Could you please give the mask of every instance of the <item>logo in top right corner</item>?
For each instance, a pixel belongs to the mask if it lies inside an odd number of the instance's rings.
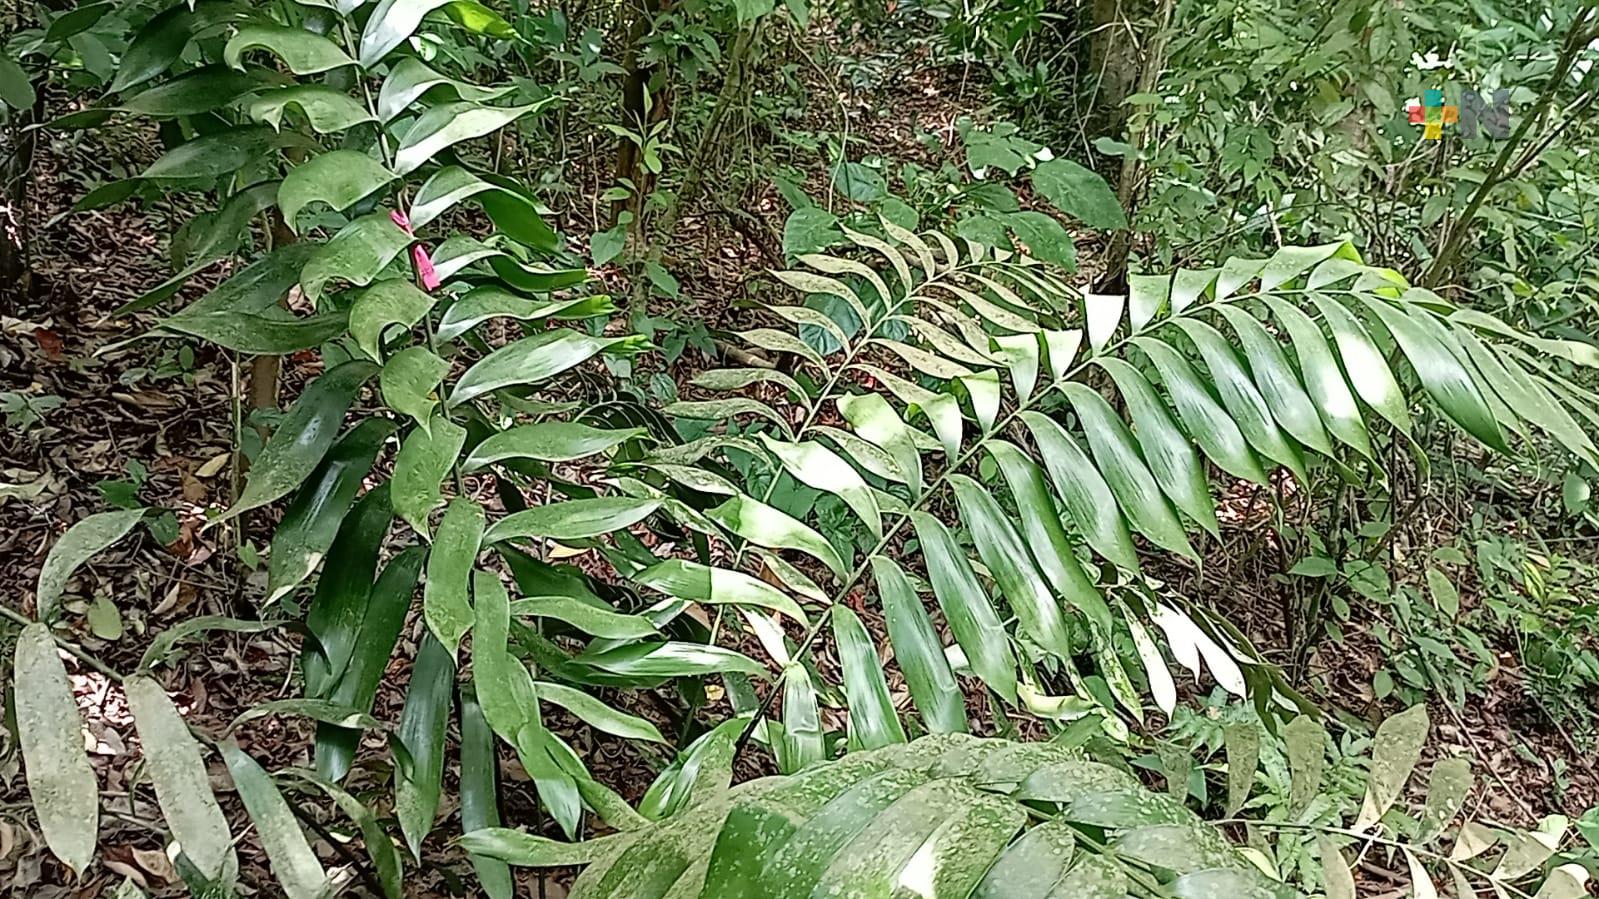
[[[1459,104],[1445,104],[1444,90],[1438,89],[1425,90],[1421,102],[1411,101],[1406,107],[1409,123],[1423,125],[1423,140],[1441,140],[1445,125],[1458,125],[1462,137],[1475,138],[1481,133],[1495,139],[1506,139],[1510,134],[1509,91],[1504,89],[1493,91],[1491,101],[1475,90],[1461,90]]]

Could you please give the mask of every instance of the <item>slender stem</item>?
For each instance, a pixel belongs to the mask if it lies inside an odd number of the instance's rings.
[[[51,636],[57,645],[79,661],[116,682],[121,683],[123,678],[119,673],[76,644],[56,635],[52,629]],[[0,605],[0,616],[26,627],[36,622],[6,606]]]

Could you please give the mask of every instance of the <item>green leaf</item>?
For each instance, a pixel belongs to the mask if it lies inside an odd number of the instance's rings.
[[[1071,826],[1063,819],[1053,819],[1030,829],[1004,849],[972,895],[972,899],[1051,899],[1077,895],[1054,892],[1053,889],[1072,866],[1076,841]]]
[[[783,230],[782,243],[785,257],[792,259],[801,255],[820,252],[843,240],[843,235],[838,229],[838,218],[832,213],[815,205],[795,209],[786,219]]]
[[[439,405],[434,393],[449,369],[449,363],[424,347],[414,346],[398,351],[386,361],[380,375],[380,388],[384,403],[396,411],[409,416],[425,429],[430,426],[433,410]]]
[[[193,336],[236,352],[260,355],[283,355],[318,346],[343,334],[347,328],[347,316],[340,311],[301,318],[279,311],[263,314],[220,311],[189,315],[169,320],[163,324],[168,329]]]
[[[1423,811],[1419,818],[1416,839],[1419,844],[1427,843],[1442,834],[1464,805],[1473,785],[1473,779],[1469,760],[1463,757],[1449,757],[1435,762],[1430,773]]]
[[[446,310],[439,323],[437,337],[441,340],[452,340],[486,321],[496,318],[508,317],[524,321],[536,321],[549,318],[577,320],[610,314],[616,310],[610,297],[563,297],[545,301],[532,300],[492,285],[474,288],[458,299]]]
[[[182,620],[160,632],[149,644],[139,663],[138,671],[149,671],[166,659],[176,645],[184,639],[213,630],[219,630],[235,633],[258,633],[285,625],[283,620],[246,620],[210,615],[203,615]]]
[[[318,788],[328,795],[346,816],[356,823],[381,888],[386,899],[403,899],[403,878],[400,857],[391,840],[370,808],[342,788],[312,771],[289,768],[288,775]]]
[[[1259,321],[1237,306],[1221,305],[1217,308],[1238,336],[1258,389],[1282,428],[1304,445],[1328,456],[1332,456],[1332,448],[1314,404],[1301,385],[1298,376],[1283,353],[1277,338],[1268,333]]]
[[[1294,815],[1302,812],[1321,789],[1325,757],[1326,731],[1316,719],[1309,715],[1299,715],[1286,725],[1283,732],[1290,773],[1289,808]]]
[[[551,462],[572,461],[612,450],[623,443],[648,436],[648,431],[643,428],[611,429],[596,428],[576,422],[551,421],[519,426],[492,435],[481,442],[469,452],[462,466],[464,473],[507,459],[525,458]]]
[[[430,161],[441,151],[461,141],[485,136],[544,106],[543,102],[514,107],[484,107],[471,102],[459,102],[432,107],[419,116],[400,140],[395,157],[395,169],[398,175],[406,175]],[[393,0],[402,3],[412,0]]]
[[[324,894],[327,878],[320,862],[302,832],[293,812],[266,771],[230,738],[218,745],[238,793],[255,827],[284,895],[290,899],[318,899]]]
[[[1007,634],[989,599],[980,586],[963,551],[945,526],[936,518],[923,512],[913,512],[911,518],[924,554],[931,586],[957,643],[965,654],[972,672],[997,693],[1011,703],[1016,701],[1016,661],[1011,651]]]
[[[1129,226],[1126,216],[1115,196],[1104,179],[1094,172],[1074,162],[1064,159],[1051,159],[1038,164],[1031,176],[1033,186],[1058,209],[1073,216],[1092,228],[1103,230],[1125,229]]]
[[[246,267],[200,298],[161,322],[162,326],[182,330],[182,322],[190,317],[225,311],[245,313],[258,313],[273,309],[298,281],[300,270],[315,249],[314,244],[292,243],[278,249]],[[118,316],[147,307],[137,301],[116,309],[112,315]]]
[[[835,400],[840,413],[852,426],[859,437],[885,450],[906,478],[913,495],[919,495],[924,485],[920,455],[912,439],[910,429],[888,403],[877,393],[865,393],[840,396]]]
[[[417,57],[407,56],[394,63],[380,89],[376,106],[379,119],[384,122],[392,120],[431,89],[443,85],[449,86],[460,100],[485,102],[497,99],[515,90],[513,85],[490,88],[480,87],[439,74]],[[452,171],[472,176],[456,166],[440,170],[418,193],[410,218],[414,226],[421,227],[437,215],[436,211],[422,218],[417,215],[418,209],[427,205],[424,198],[429,194],[429,186]]]
[[[672,559],[657,563],[637,573],[632,579],[637,585],[657,590],[675,598],[710,605],[728,604],[767,609],[786,615],[803,625],[808,626],[809,620],[794,600],[766,582],[739,572],[679,559]]]
[[[585,653],[576,660],[582,664],[617,675],[649,679],[741,673],[751,675],[766,674],[766,668],[743,654],[715,646],[668,641],[660,643],[640,643],[597,652]]]
[[[253,464],[247,483],[238,501],[212,524],[277,500],[303,482],[319,464],[337,436],[339,426],[363,384],[378,368],[370,362],[349,361],[326,372],[307,387],[275,430]]]
[[[816,693],[806,667],[798,662],[785,665],[782,675],[782,731],[780,739],[773,749],[782,773],[793,773],[826,757],[825,735],[821,722]]]
[[[264,49],[276,56],[296,75],[310,75],[356,64],[354,60],[329,39],[304,29],[286,26],[263,24],[249,24],[241,27],[225,46],[223,52],[224,63],[235,69],[243,69],[242,55],[250,50]]]
[[[323,697],[329,695],[347,667],[367,611],[370,590],[376,574],[379,552],[390,529],[393,515],[388,484],[383,483],[374,488],[359,500],[343,521],[327,556],[327,561],[307,610],[306,625],[315,642],[308,641],[301,657],[307,697]]]
[[[1451,621],[1458,617],[1460,605],[1460,597],[1457,589],[1448,576],[1436,568],[1429,567],[1426,574],[1427,584],[1434,603]]]
[[[207,66],[193,71],[142,92],[124,101],[118,108],[139,115],[161,118],[169,118],[206,113],[226,106],[242,95],[261,88],[261,82],[254,74],[236,71],[224,66]]]
[[[1254,722],[1241,722],[1227,725],[1224,730],[1224,741],[1228,770],[1226,816],[1233,817],[1244,807],[1253,786],[1259,762],[1260,744],[1260,730]],[[1186,783],[1184,789],[1186,795]]]
[[[441,415],[436,415],[428,429],[417,428],[406,437],[395,459],[391,495],[395,512],[419,534],[427,534],[429,514],[441,502],[441,484],[458,458],[466,437],[466,429]]]
[[[120,61],[116,75],[109,87],[110,92],[119,93],[149,80],[166,71],[178,58],[188,43],[194,28],[194,11],[184,4],[175,3],[150,19],[129,44]]]
[[[321,85],[299,85],[262,93],[250,103],[247,112],[251,119],[281,131],[284,115],[290,107],[294,107],[316,134],[331,134],[344,131],[356,125],[376,121],[376,117],[364,106],[346,93]],[[333,151],[337,153],[352,153],[357,151]],[[286,213],[284,219],[293,221]]]
[[[336,150],[315,156],[306,162],[293,166],[279,187],[278,202],[284,220],[293,231],[298,213],[312,203],[322,202],[337,212],[342,212],[390,182],[394,177],[382,164],[364,153],[354,150]]]
[[[1421,323],[1432,313],[1419,309],[1409,311],[1397,309],[1384,300],[1362,295],[1362,299],[1387,328],[1415,371],[1427,392],[1451,421],[1490,447],[1506,454],[1510,452],[1497,422],[1474,378],[1462,362],[1439,338],[1442,328],[1433,333]]]
[[[774,455],[794,478],[812,488],[836,495],[860,518],[874,539],[881,539],[883,533],[881,513],[874,492],[861,475],[842,458],[822,444],[812,441],[789,443],[777,441],[763,433],[758,435],[766,449]]]
[[[362,421],[335,444],[291,502],[272,537],[269,561],[266,604],[270,605],[290,593],[312,573],[333,543],[343,520],[383,444],[394,431],[394,423],[382,418],[370,418]]]
[[[231,882],[238,868],[229,827],[213,793],[200,748],[171,700],[156,681],[146,676],[132,676],[124,681],[124,691],[140,737],[145,772],[154,788],[163,817],[183,855],[207,880]]]
[[[511,514],[494,523],[483,538],[485,543],[531,537],[565,541],[597,537],[630,527],[654,513],[660,506],[660,501],[627,497],[597,497],[544,504]]]
[[[1067,271],[1075,271],[1077,264],[1075,245],[1070,235],[1057,219],[1040,212],[1030,211],[1007,214],[1004,221],[1020,241],[1026,245],[1030,255],[1037,259],[1062,266]]]
[[[461,824],[463,832],[467,834],[500,825],[497,793],[498,765],[493,733],[484,717],[472,687],[464,687],[462,693],[460,763]],[[504,863],[468,847],[473,867],[485,894],[492,899],[512,899],[514,887],[508,868]]]
[[[916,708],[931,733],[967,732],[967,725],[963,695],[946,658],[944,649],[920,600],[903,571],[892,560],[874,556],[870,561],[884,611],[890,642]]]
[[[1309,316],[1297,307],[1272,296],[1262,297],[1277,319],[1289,333],[1306,389],[1316,411],[1332,436],[1368,458],[1373,457],[1369,435],[1350,387],[1341,371],[1323,334]]]
[[[1222,404],[1252,447],[1263,456],[1285,466],[1303,483],[1308,483],[1303,460],[1297,449],[1288,443],[1274,421],[1270,408],[1227,341],[1216,329],[1205,323],[1189,317],[1171,319],[1190,339],[1200,352]]]
[[[18,111],[28,111],[33,107],[36,95],[27,74],[20,65],[8,56],[0,55],[0,102]]]
[[[44,34],[44,41],[49,42],[59,42],[88,30],[114,9],[116,4],[111,2],[103,2],[82,5],[74,9],[63,12],[52,20]]]
[[[516,616],[551,618],[564,622],[586,634],[607,639],[629,640],[656,635],[656,627],[648,619],[638,615],[622,614],[609,609],[565,596],[550,595],[521,598],[511,603],[511,613]]]
[[[1137,554],[1114,496],[1094,464],[1067,431],[1047,415],[1029,410],[1019,414],[1038,446],[1041,458],[1072,519],[1093,549],[1120,567],[1133,571],[1138,571]]]
[[[743,494],[737,494],[705,512],[705,516],[729,531],[757,545],[778,549],[789,549],[805,553],[822,562],[841,580],[848,576],[847,566],[831,543],[817,531],[782,511]]]
[[[47,624],[35,622],[23,628],[15,644],[12,702],[29,795],[45,841],[56,857],[81,876],[91,864],[96,846],[99,809],[98,781],[84,749],[83,726],[57,647]]]
[[[1388,718],[1377,729],[1372,750],[1372,762],[1365,795],[1354,829],[1361,830],[1378,822],[1400,795],[1418,760],[1429,729],[1429,719],[1424,705],[1417,705],[1406,711]]]
[[[37,585],[35,603],[39,620],[49,622],[58,610],[59,600],[72,574],[88,560],[127,534],[144,517],[146,509],[138,509],[96,513],[74,524],[51,548],[41,568]]]
[[[1123,360],[1113,357],[1100,357],[1095,360],[1111,376],[1127,408],[1140,450],[1162,491],[1180,511],[1219,539],[1219,527],[1215,515],[1215,500],[1210,494],[1202,464],[1193,447],[1193,440],[1183,433],[1172,420],[1165,404],[1142,373]]]
[[[1411,426],[1408,404],[1394,377],[1384,354],[1379,350],[1359,320],[1338,301],[1313,292],[1309,298],[1321,313],[1323,320],[1331,330],[1344,371],[1355,391],[1365,403],[1401,431],[1408,434]]]
[[[1352,873],[1332,838],[1324,833],[1317,836],[1319,860],[1323,871],[1322,878],[1327,899],[1356,899],[1357,893]]]
[[[192,139],[167,152],[144,170],[138,177],[147,180],[179,180],[214,179],[235,173],[269,150],[276,139],[276,134],[271,128],[257,126],[235,128]]]
[[[425,638],[419,649],[413,667],[397,734],[411,756],[409,770],[395,766],[395,815],[414,858],[420,858],[420,847],[433,825],[441,797],[445,747],[455,675],[453,653],[435,639]],[[430,570],[428,585],[431,590],[432,578]]]
[[[651,723],[641,718],[617,710],[601,700],[573,688],[549,682],[535,682],[535,688],[539,699],[565,709],[580,720],[599,730],[627,739],[666,743],[665,739]]]
[[[409,280],[390,279],[381,281],[363,291],[351,308],[349,316],[350,331],[358,346],[372,359],[381,361],[381,348],[385,329],[397,324],[407,331],[416,325],[431,309],[435,301],[433,296],[415,287]]]
[[[694,807],[726,790],[731,780],[735,741],[746,725],[747,717],[740,716],[727,720],[700,736],[683,751],[649,788],[639,804],[639,810],[646,818],[661,819]]]
[[[461,639],[471,627],[474,615],[469,596],[471,573],[481,546],[484,533],[484,512],[477,503],[467,497],[458,497],[450,502],[436,532],[428,561],[423,606],[425,621],[436,640],[453,656]]]
[[[1154,365],[1186,431],[1218,467],[1235,476],[1263,485],[1267,483],[1266,476],[1239,427],[1215,399],[1188,361],[1167,344],[1154,338],[1136,336],[1131,342],[1143,351]]]
[[[411,36],[428,13],[447,4],[450,0],[381,0],[370,16],[361,37],[360,48],[360,63],[363,68],[372,68],[387,54]]]
[[[962,519],[968,529],[980,557],[1006,598],[1024,633],[1041,648],[1061,658],[1072,656],[1072,638],[1058,603],[1050,593],[1022,540],[995,499],[976,481],[963,475],[950,475],[947,480],[953,488]]]
[[[301,272],[300,283],[307,297],[313,301],[320,300],[325,285],[336,280],[346,281],[357,286],[369,285],[383,270],[413,242],[413,238],[397,226],[387,214],[378,212],[360,217],[344,227],[328,242],[317,247]]]
[[[491,391],[515,385],[536,384],[567,370],[613,347],[636,345],[638,341],[632,337],[597,338],[568,329],[553,329],[518,341],[498,349],[472,366],[455,384],[446,405],[451,407],[459,405]]]
[[[1061,388],[1080,419],[1098,470],[1103,472],[1111,492],[1130,523],[1154,543],[1170,551],[1198,560],[1198,556],[1184,534],[1182,526],[1143,460],[1131,434],[1113,408],[1096,392],[1082,384],[1071,382]]]

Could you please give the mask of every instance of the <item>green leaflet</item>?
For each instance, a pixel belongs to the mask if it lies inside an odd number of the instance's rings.
[[[540,294],[552,292],[584,283],[589,278],[586,270],[579,268],[552,268],[542,264],[523,264],[517,257],[466,235],[457,234],[445,240],[434,253],[433,259],[439,278],[447,280],[474,263],[484,262],[497,278],[513,289],[527,293]],[[585,298],[596,302],[596,308],[605,308],[606,302],[597,298]],[[578,298],[573,298],[573,304],[577,305]]]
[[[889,639],[915,705],[931,733],[966,732],[967,726],[963,695],[946,658],[943,647],[921,602],[904,573],[892,560],[874,556],[871,560],[873,574],[884,609]],[[785,692],[785,713],[787,709],[787,697]]]
[[[151,88],[123,101],[119,108],[129,113],[160,118],[166,118],[201,114],[226,106],[241,95],[260,88],[260,82],[254,75],[214,65],[200,68]]]
[[[408,174],[434,158],[443,150],[461,141],[484,136],[498,130],[519,118],[542,108],[547,101],[516,107],[488,107],[469,102],[452,103],[431,107],[418,117],[401,139],[396,151],[395,166],[398,175]],[[415,0],[390,0],[390,2],[407,3]]]
[[[874,538],[881,539],[883,533],[881,513],[874,493],[861,475],[840,456],[815,441],[788,443],[777,441],[763,433],[758,436],[767,450],[777,457],[787,471],[796,479],[810,487],[837,495],[863,522]]]
[[[736,494],[717,506],[706,511],[705,516],[729,531],[755,544],[769,548],[795,550],[811,556],[822,562],[841,580],[848,576],[847,564],[830,542],[811,527],[781,511],[744,494]]]
[[[438,325],[437,336],[439,340],[453,340],[482,323],[497,318],[511,318],[523,321],[534,321],[546,319],[579,320],[612,313],[616,307],[608,296],[568,297],[539,301],[527,298],[493,285],[484,285],[472,289],[455,301],[444,313]]]
[[[735,740],[747,724],[747,716],[738,716],[726,721],[695,739],[652,784],[639,803],[639,811],[644,817],[659,820],[692,808],[725,791],[731,781]]]
[[[227,310],[214,312],[199,312],[170,320],[163,325],[168,329],[192,336],[237,352],[259,355],[283,355],[318,346],[343,334],[347,328],[347,316],[341,311],[302,317],[279,311],[259,314]]]
[[[1162,548],[1197,560],[1198,556],[1184,534],[1182,526],[1137,449],[1133,437],[1113,408],[1097,393],[1082,384],[1068,383],[1061,388],[1079,417],[1098,470],[1104,473],[1106,482],[1125,516],[1136,529]]]
[[[395,815],[413,856],[420,859],[420,847],[433,825],[441,795],[445,742],[455,678],[453,652],[431,636],[423,640],[412,668],[406,699],[396,734],[411,756],[409,771],[395,765]],[[431,570],[427,585],[432,586]]]
[[[1060,522],[1060,516],[1040,470],[1020,449],[1004,441],[995,439],[984,445],[1000,468],[1018,508],[1028,549],[1056,596],[1075,607],[1085,617],[1098,642],[1108,641],[1113,631],[1111,614],[1102,596],[1083,570]]]
[[[422,548],[413,546],[402,551],[390,561],[371,588],[369,601],[348,664],[328,698],[334,702],[351,707],[362,713],[369,712],[381,679],[406,618],[426,553]],[[315,751],[317,772],[333,782],[341,780],[352,762],[359,737],[358,730],[323,724],[318,727]]]
[[[288,899],[320,899],[328,883],[326,873],[306,839],[293,812],[266,771],[230,738],[220,743],[220,750],[238,793],[255,827],[279,883]]]
[[[1215,501],[1210,494],[1202,465],[1189,437],[1182,432],[1171,419],[1165,404],[1141,372],[1120,358],[1104,357],[1095,360],[1111,376],[1127,407],[1142,455],[1161,489],[1176,507],[1219,540],[1219,527],[1214,512]]]
[[[47,624],[35,622],[24,627],[17,639],[13,661],[14,709],[29,795],[45,840],[54,855],[79,875],[86,872],[93,858],[97,841],[99,799],[97,779],[84,749],[81,720],[57,647]]]
[[[1188,361],[1166,343],[1154,338],[1140,336],[1133,338],[1132,343],[1144,351],[1154,365],[1188,435],[1192,436],[1214,464],[1231,475],[1263,485],[1267,483],[1266,475],[1239,427],[1215,399]]]
[[[334,442],[340,424],[362,385],[378,369],[375,365],[362,361],[349,361],[326,372],[307,387],[271,436],[255,461],[244,490],[238,501],[212,524],[277,500],[304,481],[311,473]]]
[[[784,667],[782,675],[782,737],[773,747],[780,771],[792,774],[826,757],[825,735],[821,722],[816,692],[808,671],[803,664],[791,663]]]
[[[463,471],[470,472],[504,459],[524,458],[555,462],[575,460],[609,451],[627,441],[647,437],[649,432],[645,428],[601,429],[574,422],[550,421],[535,424],[518,426],[492,435],[481,442],[470,451],[462,465]]]
[[[167,694],[153,678],[133,675],[124,682],[125,694],[138,730],[146,772],[155,790],[162,815],[186,858],[207,879],[231,882],[238,868],[228,824],[214,796],[200,748]]]
[[[1365,796],[1354,829],[1361,830],[1378,822],[1398,798],[1419,759],[1430,725],[1424,703],[1388,718],[1377,728],[1372,749],[1372,758]]]
[[[963,552],[945,526],[936,518],[925,513],[913,512],[911,518],[922,547],[932,588],[957,643],[965,653],[972,672],[997,693],[1011,703],[1016,701],[1016,661],[1009,644],[1008,636],[993,607],[977,580]]]
[[[366,107],[347,94],[322,85],[299,85],[262,93],[249,106],[247,112],[251,119],[281,130],[282,121],[289,108],[295,108],[317,134],[331,134],[341,132],[359,124],[377,120]],[[291,178],[304,165],[291,170]],[[340,150],[326,155],[353,152]],[[292,217],[285,213],[285,220],[292,222]],[[385,182],[391,177],[384,169]],[[330,203],[337,210],[345,207]],[[350,156],[344,159],[357,164]],[[369,190],[359,195],[364,196]]]
[[[500,823],[497,790],[498,766],[493,733],[476,699],[475,690],[469,685],[462,688],[460,763],[461,820],[463,833],[469,834],[487,828],[497,828]],[[511,899],[514,888],[508,868],[504,863],[474,851],[469,847],[473,867],[485,894],[492,899]]]
[[[1299,308],[1268,294],[1263,299],[1287,331],[1293,344],[1307,392],[1327,429],[1334,437],[1370,459],[1372,455],[1369,435],[1351,389],[1332,354],[1326,339],[1311,318]]]
[[[1010,524],[1007,516],[990,494],[976,481],[963,475],[950,475],[948,480],[954,491],[963,521],[971,533],[977,551],[1008,601],[1023,630],[1037,645],[1061,658],[1071,657],[1073,650],[1072,635],[1056,601],[1047,588],[1020,536]]]
[[[597,338],[567,329],[554,329],[520,340],[496,350],[475,364],[457,381],[447,402],[448,407],[459,405],[491,391],[515,385],[536,384],[573,367],[612,347],[638,345],[635,337]]]
[[[416,428],[407,436],[396,457],[391,485],[391,496],[395,512],[419,534],[428,534],[428,516],[441,500],[441,484],[458,458],[466,437],[466,430],[441,414],[435,416],[428,429]]]
[[[1024,411],[1019,415],[1036,442],[1045,466],[1071,517],[1092,548],[1120,567],[1133,571],[1138,571],[1137,555],[1115,497],[1091,460],[1065,429],[1046,415],[1033,411]]]
[[[1222,404],[1252,447],[1263,456],[1287,467],[1303,483],[1309,483],[1299,451],[1286,441],[1273,419],[1270,409],[1227,341],[1215,328],[1197,319],[1182,317],[1171,319],[1196,346],[1209,372]]]
[[[1260,747],[1260,729],[1254,722],[1228,724],[1224,730],[1224,742],[1228,769],[1226,815],[1230,817],[1235,816],[1243,807],[1254,784],[1258,766]]]
[[[372,13],[361,36],[360,47],[360,64],[365,68],[372,68],[390,51],[397,47],[412,35],[428,13],[446,4],[450,0],[381,0]]]
[[[669,641],[655,643],[639,643],[584,654],[576,658],[575,662],[608,673],[649,682],[676,677],[733,674],[764,675],[767,668],[737,652],[710,645]]]
[[[264,49],[276,56],[296,75],[308,75],[356,64],[353,59],[326,37],[301,28],[263,24],[249,24],[241,27],[224,47],[223,56],[225,63],[232,68],[243,70],[242,55],[251,50]]]
[[[300,769],[288,769],[285,774],[319,789],[331,798],[343,814],[357,824],[363,842],[386,899],[402,899],[403,887],[403,873],[398,851],[370,808],[342,788],[312,771]]]
[[[1055,888],[1074,861],[1075,838],[1070,823],[1056,818],[1032,828],[1005,848],[972,895],[973,899],[1077,899],[1071,894],[1056,892]]]
[[[886,401],[876,393],[842,395],[835,400],[840,414],[850,423],[860,437],[886,451],[904,476],[914,496],[919,495],[924,487],[920,455],[911,438],[910,429]]]
[[[485,544],[522,538],[545,538],[561,541],[593,538],[628,528],[653,514],[661,506],[658,500],[608,496],[549,503],[523,510],[502,518],[491,526],[484,538]]]
[[[423,346],[412,346],[399,351],[386,361],[380,375],[380,390],[385,404],[396,411],[411,417],[424,429],[429,429],[433,410],[439,405],[434,393],[449,369],[449,363]]]
[[[186,324],[195,319],[202,319],[213,313],[230,312],[245,314],[266,312],[273,309],[298,281],[300,270],[316,249],[315,244],[293,243],[279,248],[236,273],[207,294],[160,322],[159,326],[189,334],[192,325]],[[121,315],[147,307],[137,300],[116,309],[112,315]]]
[[[388,419],[369,418],[362,421],[335,444],[291,502],[272,538],[269,559],[266,604],[270,605],[291,592],[312,573],[333,543],[343,520],[382,446],[395,428]]]
[[[635,574],[632,580],[641,586],[661,591],[674,598],[708,604],[727,604],[769,609],[785,615],[808,627],[808,619],[794,600],[766,582],[739,572],[679,559],[672,559],[655,564]]]
[[[1239,337],[1256,384],[1272,413],[1282,428],[1304,445],[1328,456],[1332,456],[1332,449],[1314,404],[1301,385],[1297,374],[1287,360],[1276,338],[1269,334],[1257,319],[1236,305],[1220,304],[1217,309]]]
[[[511,603],[511,614],[517,616],[551,618],[564,622],[586,634],[607,639],[628,640],[651,636],[657,633],[655,626],[646,617],[619,613],[605,607],[566,596],[551,595],[520,598]]]
[[[436,298],[414,286],[409,280],[390,279],[379,282],[361,293],[349,312],[349,329],[358,346],[372,359],[382,362],[381,348],[384,330],[393,324],[408,330],[417,324],[433,306]]]
[[[315,156],[306,162],[293,166],[278,188],[278,202],[284,222],[294,231],[298,213],[312,203],[321,202],[337,212],[341,212],[389,183],[394,177],[381,163],[364,153],[354,150],[337,150]],[[296,97],[299,101],[306,102],[304,97]],[[338,97],[347,99],[341,92]]]
[[[39,621],[50,622],[58,610],[59,600],[70,578],[77,569],[95,555],[119,540],[135,527],[144,516],[146,510],[140,509],[96,513],[74,524],[51,548],[41,568],[37,586],[35,602]]]
[[[471,627],[474,615],[469,596],[471,573],[481,547],[484,533],[484,513],[476,501],[459,496],[449,504],[435,534],[428,562],[423,604],[424,618],[434,637],[453,657],[461,639]]]
[[[545,682],[536,682],[535,688],[540,701],[550,703],[565,709],[580,720],[601,731],[625,738],[663,743],[667,742],[654,725],[643,719],[617,710],[601,700],[581,691],[560,684]]]
[[[389,498],[389,485],[385,483],[368,492],[344,518],[327,556],[328,560],[306,613],[306,627],[316,642],[307,641],[301,659],[308,697],[325,697],[330,693],[347,666],[367,610],[369,594],[377,569],[378,555],[391,524],[393,514]]]
[[[514,86],[484,88],[441,75],[415,56],[405,56],[392,66],[380,89],[376,106],[379,119],[384,122],[392,120],[434,86],[447,85],[454,91],[459,99],[483,102],[497,99],[515,90]],[[465,172],[457,167],[446,167],[426,183],[418,194],[409,217],[415,227],[420,228],[437,216],[439,209],[430,215],[418,217],[418,209],[431,208],[430,201],[445,191],[429,191],[430,185],[450,171]]]
[[[1290,772],[1289,808],[1296,814],[1302,812],[1321,789],[1325,755],[1326,731],[1315,717],[1301,714],[1284,726],[1283,735]]]

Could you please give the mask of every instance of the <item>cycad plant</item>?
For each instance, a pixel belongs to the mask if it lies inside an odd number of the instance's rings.
[[[1591,465],[1597,453],[1584,428],[1599,423],[1593,395],[1568,377],[1570,366],[1599,364],[1590,346],[1526,334],[1497,318],[1410,286],[1395,271],[1364,264],[1349,244],[1283,249],[1269,259],[1232,259],[1217,268],[1133,278],[1128,296],[1082,294],[1037,261],[884,225],[882,237],[848,231],[856,256],[802,256],[807,269],[776,274],[805,301],[766,307],[786,328],[758,328],[739,335],[752,346],[796,360],[795,370],[743,368],[705,372],[694,383],[740,397],[678,403],[668,413],[708,419],[751,418],[645,461],[662,475],[720,502],[705,515],[754,546],[808,554],[817,577],[787,584],[832,608],[787,650],[780,763],[793,771],[826,755],[808,652],[830,620],[841,667],[851,746],[871,748],[906,739],[883,675],[877,646],[843,599],[861,585],[881,603],[889,643],[923,727],[934,733],[967,729],[958,675],[970,674],[1002,701],[1048,715],[1078,715],[1095,704],[1141,718],[1143,703],[1128,671],[1138,670],[1157,707],[1171,712],[1175,684],[1152,632],[1158,628],[1172,658],[1198,676],[1202,663],[1224,688],[1241,695],[1252,680],[1264,702],[1282,678],[1255,661],[1235,630],[1197,607],[1184,608],[1141,571],[1141,555],[1161,551],[1201,562],[1196,542],[1218,535],[1216,485],[1237,479],[1265,486],[1276,476],[1308,485],[1317,467],[1350,481],[1382,481],[1393,447],[1415,442],[1415,410],[1422,401],[1492,451],[1509,453],[1512,438],[1534,451],[1552,441]],[[786,480],[835,496],[852,514],[859,539],[832,539],[769,505]],[[759,473],[764,487],[703,474],[708,459]],[[920,594],[930,591],[954,645],[948,651]],[[797,424],[761,395],[799,404]]]

